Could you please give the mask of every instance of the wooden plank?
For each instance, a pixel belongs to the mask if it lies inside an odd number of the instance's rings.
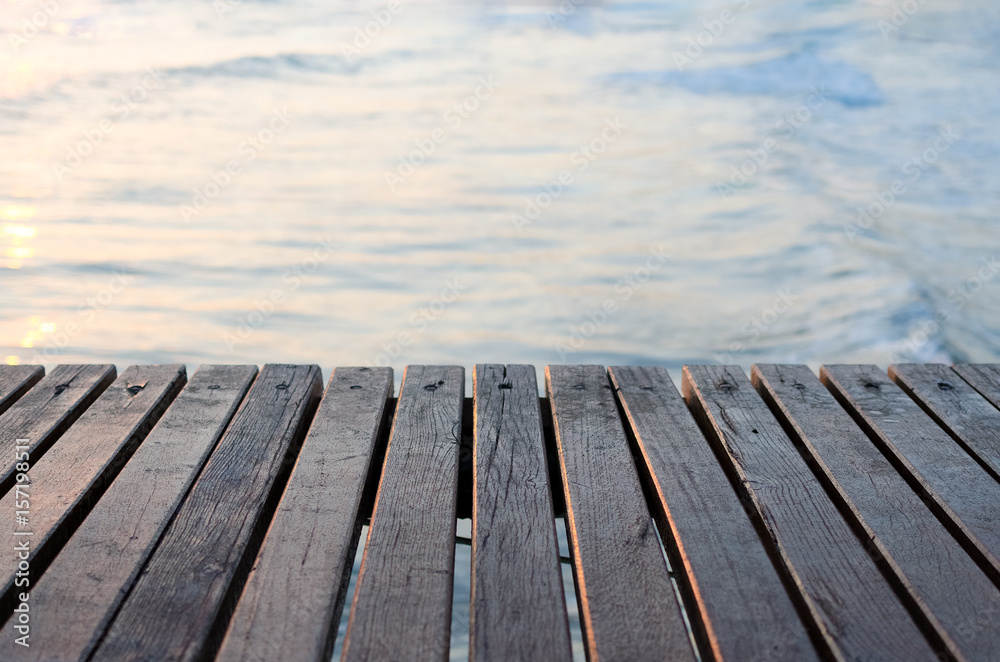
[[[533,365],[476,365],[474,375],[475,412],[474,473],[471,598],[470,661],[509,660],[572,661],[572,654],[539,405],[538,389]]]
[[[210,659],[215,653],[280,494],[293,454],[309,423],[323,389],[318,366],[265,365],[147,563],[95,653],[94,660],[183,660]]]
[[[5,413],[0,418],[0,439],[28,439],[27,450],[32,461],[37,462],[48,449],[79,417],[116,378],[116,370],[113,365],[59,365]],[[17,472],[15,458],[11,453],[0,474],[0,495],[6,494],[14,484]]]
[[[652,518],[647,507],[605,368],[599,366],[547,366],[546,384],[552,410],[567,510],[569,532],[585,646],[590,660],[694,660],[694,652],[669,575]]]
[[[984,398],[972,387],[961,379],[947,366],[940,364],[898,364],[889,366],[889,377],[912,398],[997,480],[1000,481],[1000,411]]]
[[[954,364],[951,369],[960,376],[996,407],[1000,409],[1000,364]]]
[[[875,365],[841,365],[821,367],[821,380],[917,491],[991,578],[1000,587],[1000,497],[1000,484]]]
[[[0,638],[0,660],[74,660],[87,659],[224,430],[257,373],[256,366],[201,366],[64,547],[30,592],[32,646],[27,649],[14,643],[12,636]]]
[[[52,448],[36,461],[31,457],[28,487],[19,484],[0,500],[0,517],[14,524],[16,514],[24,516],[26,521],[10,528],[4,535],[6,549],[19,549],[22,544],[29,548],[30,582],[36,581],[52,558],[160,417],[186,381],[184,365],[130,366],[80,417]],[[23,591],[25,585],[14,586],[19,562],[17,554],[0,555],[0,579],[3,583],[0,596],[0,619],[10,614],[15,594]],[[29,508],[23,508],[24,500],[29,502]],[[16,513],[27,509],[27,514]]]
[[[700,641],[716,660],[818,660],[818,656],[766,550],[737,495],[687,407],[664,368],[613,367],[608,370],[639,450],[655,496],[654,509],[667,546],[690,587],[688,598],[693,625]]]
[[[342,661],[371,660],[443,660],[449,657],[453,581],[458,463],[465,381],[463,367],[409,366],[405,370],[347,630],[343,646]]]
[[[33,365],[0,365],[0,414],[2,414],[44,376],[45,372],[43,366]]]
[[[682,386],[689,405],[701,420],[711,442],[760,527],[764,529],[784,573],[797,592],[801,604],[819,629],[820,640],[840,659],[937,660],[936,654],[863,546],[747,378],[738,366],[685,366]]]
[[[359,509],[393,383],[391,368],[336,368],[328,386],[232,620],[217,661],[330,660],[361,528]]]
[[[941,639],[948,642],[956,657],[987,662],[995,659],[1000,646],[1000,628],[983,627],[1000,617],[1000,591],[986,577],[887,460],[806,366],[756,365],[753,370],[754,384],[805,452],[830,493],[835,493],[842,504],[841,510],[863,534],[872,556],[884,560],[903,587],[912,595],[911,608],[924,612],[923,622],[939,630]]]

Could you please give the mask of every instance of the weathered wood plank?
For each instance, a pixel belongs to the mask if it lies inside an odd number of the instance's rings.
[[[462,422],[464,370],[458,367],[408,366],[405,372],[395,415],[344,646],[343,659],[443,659],[448,653],[454,554],[454,540],[458,458]]]
[[[924,626],[938,628],[940,638],[967,660],[992,661],[1000,649],[1000,628],[982,626],[1000,618],[1000,593],[898,473],[806,366],[756,365],[752,371],[755,385],[807,454],[829,493],[835,493],[842,504],[841,510],[862,533],[871,554],[885,562],[912,597],[911,608],[924,612]]]
[[[60,365],[55,368],[5,413],[0,418],[0,439],[28,439],[28,452],[32,462],[37,462],[48,449],[79,417],[116,378],[116,368],[112,365]],[[13,452],[5,460],[3,469],[0,473],[0,495],[6,494],[14,484],[16,472]]]
[[[255,366],[201,366],[57,556],[30,592],[32,645],[29,649],[16,645],[11,637],[0,638],[0,660],[83,660],[89,656],[186,493],[224,431],[258,371]]]
[[[391,368],[337,368],[331,377],[323,399],[289,479],[288,484],[234,614],[217,661],[330,660],[360,532],[359,509],[393,383]]]
[[[960,376],[996,407],[1000,409],[1000,364],[954,364],[951,369]]]
[[[43,366],[33,365],[0,365],[0,414],[4,413],[7,409],[44,376],[45,372]]]
[[[318,366],[265,365],[147,563],[95,653],[94,660],[193,660],[213,657],[281,492],[293,454],[309,423],[323,389]]]
[[[821,380],[918,492],[996,584],[1000,583],[1000,484],[875,365],[840,365],[821,367]]]
[[[559,560],[559,556],[534,367],[529,365],[476,365],[474,375],[475,412],[474,467],[474,505],[472,547],[472,583],[470,645],[470,661],[509,660],[572,661],[572,653]]]
[[[26,489],[21,483],[0,499],[0,517],[14,524],[17,511],[27,510],[26,522],[10,529],[3,535],[9,550],[26,543],[29,548],[30,581],[36,581],[52,558],[162,414],[186,381],[185,368],[181,365],[131,366],[114,382],[45,455],[36,462],[31,457],[30,482]],[[18,554],[0,555],[0,617],[6,618],[12,608],[15,594],[15,574],[18,569]],[[29,508],[23,508],[25,499],[29,502]]]
[[[458,462],[465,380],[463,367],[409,366],[405,370],[347,630],[341,659],[347,662],[359,660],[446,660],[449,653],[453,582]]]
[[[717,660],[786,660],[795,662],[818,659],[808,634],[767,553],[730,482],[666,371],[661,368],[613,367],[608,370],[642,457],[653,489],[659,527],[680,568],[690,585],[689,613],[701,644]]]
[[[670,579],[653,521],[647,507],[606,371],[602,366],[547,366],[546,384],[552,410],[566,502],[569,532],[585,646],[590,660],[694,660],[691,642]]]
[[[936,655],[880,571],[756,391],[738,366],[685,366],[682,386],[689,405],[700,419],[729,475],[768,536],[786,576],[799,592],[800,603],[817,625],[822,640],[834,655],[843,659],[936,660]]]
[[[993,475],[994,479],[1000,481],[1000,411],[984,398],[972,387],[961,379],[947,366],[940,364],[900,364],[889,366],[889,377],[912,398],[968,452],[974,457]]]

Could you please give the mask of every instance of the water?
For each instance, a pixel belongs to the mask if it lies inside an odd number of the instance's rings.
[[[684,362],[788,362],[997,361],[1000,293],[992,267],[997,241],[1000,7],[989,1],[925,2],[911,15],[898,13],[882,2],[644,2],[578,6],[561,21],[550,7],[403,4],[361,49],[354,38],[386,3],[276,2],[62,2],[51,19],[32,1],[8,1],[0,11],[0,208],[1,350],[9,363],[108,362],[314,362],[324,366],[370,364],[513,362],[653,363],[675,370]],[[894,181],[905,187],[880,216],[858,217],[859,205],[878,213]],[[47,22],[35,35],[23,19]]]

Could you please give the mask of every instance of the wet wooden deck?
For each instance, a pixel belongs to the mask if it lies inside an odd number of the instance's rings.
[[[554,518],[565,517],[584,649],[592,660],[979,660],[1000,660],[1000,365],[959,365],[825,366],[818,377],[804,365],[757,365],[749,376],[737,367],[697,365],[683,369],[683,396],[660,367],[549,366],[541,399],[533,366],[476,365],[470,398],[461,367],[409,366],[397,395],[388,368],[337,368],[324,389],[318,366],[202,366],[188,379],[183,366],[74,366],[42,370],[31,366],[0,366],[0,513],[8,540],[0,552],[0,660],[329,660],[343,609],[350,610],[342,660],[444,660],[449,656],[457,517],[472,517],[470,660],[571,660],[573,654]],[[370,525],[352,604],[344,604],[362,524]]]

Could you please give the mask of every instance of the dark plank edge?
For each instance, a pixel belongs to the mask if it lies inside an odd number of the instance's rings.
[[[965,551],[971,556],[996,585],[1000,588],[1000,561],[980,539],[918,469],[861,408],[854,403],[846,388],[832,372],[831,368],[862,368],[868,366],[822,366],[820,370],[820,380],[912,488],[923,500],[942,523],[960,543]],[[890,386],[897,387],[885,377]],[[976,469],[983,469],[975,462]]]
[[[0,365],[0,416],[40,380],[45,374],[44,368],[39,365]]]
[[[70,427],[117,378],[115,365],[59,365],[43,378],[0,419],[0,433],[14,437],[24,436],[29,439],[29,452],[32,463],[36,463]],[[5,495],[14,486],[17,473],[13,461],[0,475],[0,496]],[[84,382],[82,394],[77,392],[78,380]]]
[[[934,377],[930,371],[939,368],[954,374],[947,366],[922,364],[889,365],[888,376],[912,399],[974,459],[996,480],[1000,481],[1000,442],[994,447],[982,448],[973,435],[977,430],[963,429],[952,420],[952,414],[946,410],[948,403],[935,398],[933,393],[926,392],[926,381],[920,382],[920,378],[928,379]],[[1000,419],[1000,412],[976,390],[962,380],[941,380],[936,378],[939,384],[959,391],[956,397],[964,398],[961,405],[971,407],[981,406],[983,414]],[[958,416],[966,415],[963,410]]]

